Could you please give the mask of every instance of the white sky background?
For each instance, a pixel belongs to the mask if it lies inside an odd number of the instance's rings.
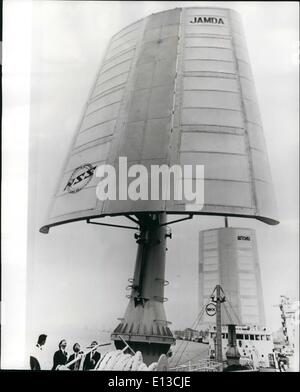
[[[3,184],[3,296],[2,367],[15,368],[24,366],[20,348],[24,344],[26,239],[25,225],[26,187],[26,167],[29,142],[29,186],[27,280],[27,342],[29,347],[41,332],[58,342],[66,332],[94,334],[101,329],[113,329],[118,324],[117,317],[123,316],[127,303],[125,288],[133,274],[136,246],[132,231],[89,225],[79,222],[53,228],[48,235],[40,234],[38,230],[42,225],[76,127],[110,37],[129,24],[152,13],[183,6],[218,6],[236,9],[242,16],[262,117],[279,212],[280,225],[272,227],[251,219],[228,219],[231,226],[256,228],[260,259],[267,323],[274,331],[280,327],[280,312],[273,304],[278,304],[281,293],[298,299],[298,54],[298,3],[283,2],[151,2],[33,1],[4,1],[3,93],[4,97],[3,124],[3,161],[4,165]],[[166,279],[170,281],[165,293],[169,300],[166,305],[167,316],[175,328],[190,327],[198,312],[198,283],[197,279],[198,231],[223,226],[223,218],[202,216],[172,226],[173,238],[168,244]],[[29,91],[28,76],[29,65],[31,78],[30,91],[30,123],[26,117],[26,95]],[[113,222],[128,222],[117,217]]]

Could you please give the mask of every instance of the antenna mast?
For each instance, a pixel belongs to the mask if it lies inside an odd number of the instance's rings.
[[[222,364],[223,364],[222,345],[222,333],[221,314],[221,304],[226,301],[225,300],[225,296],[221,294],[221,290],[223,293],[223,291],[220,285],[216,285],[212,295],[212,301],[216,303],[216,360]]]

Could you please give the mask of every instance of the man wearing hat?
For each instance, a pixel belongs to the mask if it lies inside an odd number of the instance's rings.
[[[101,358],[101,354],[98,352],[97,351],[96,347],[93,351],[86,355],[83,366],[83,370],[90,370],[94,369],[96,365],[100,359]],[[97,346],[99,344],[95,341],[93,341],[90,346],[90,348]]]

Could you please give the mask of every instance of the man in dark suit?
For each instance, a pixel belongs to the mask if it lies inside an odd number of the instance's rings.
[[[73,354],[69,357],[68,362],[69,363],[74,360],[74,359],[81,358],[82,351],[80,351],[80,345],[77,343],[76,342],[73,346],[73,348],[74,354]],[[69,366],[68,366],[70,370],[75,370],[75,371],[80,369],[81,360],[79,359],[77,361]]]
[[[53,359],[53,365],[52,370],[57,370],[57,367],[60,365],[64,365],[67,363],[68,355],[66,351],[65,351],[67,344],[66,339],[65,341],[64,339],[60,341],[59,346],[59,350],[55,352]]]
[[[97,349],[94,349],[92,352],[86,355],[83,366],[83,370],[90,370],[94,369],[101,357],[101,355],[98,351],[97,353]],[[99,344],[95,341],[93,341],[90,346],[91,348],[96,346]]]

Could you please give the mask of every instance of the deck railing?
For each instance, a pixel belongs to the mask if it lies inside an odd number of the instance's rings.
[[[196,362],[190,363],[192,362],[188,362],[188,364],[180,365],[177,366],[169,369],[171,371],[185,371],[206,372],[222,372],[223,368],[223,364],[219,362],[208,359],[203,359]]]

